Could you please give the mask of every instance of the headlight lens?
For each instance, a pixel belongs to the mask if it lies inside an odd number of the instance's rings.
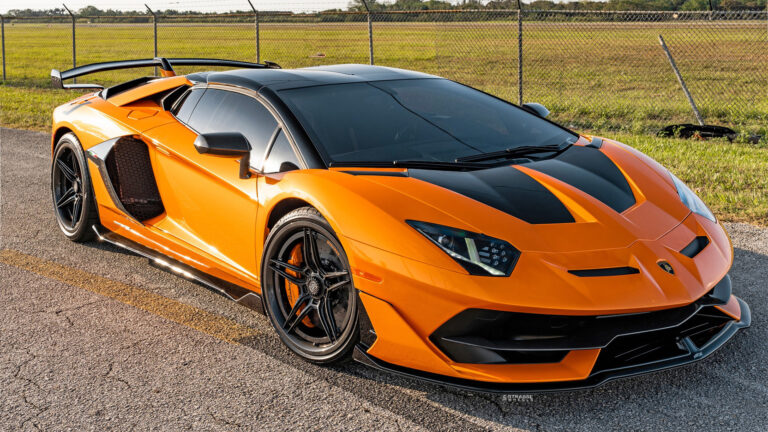
[[[669,172],[681,200],[691,211],[700,215],[716,223],[716,218],[703,201],[683,182],[673,174]]]
[[[408,220],[406,222],[434,243],[461,265],[472,275],[491,276],[508,276],[511,272],[520,255],[519,251],[507,242],[481,234],[430,223]]]

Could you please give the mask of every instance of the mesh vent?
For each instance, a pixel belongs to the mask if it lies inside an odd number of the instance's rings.
[[[138,220],[143,221],[158,216],[164,212],[164,207],[160,198],[152,168],[146,144],[139,140],[131,138],[126,138],[118,141],[106,159],[107,169],[112,183],[120,201],[129,214]]]

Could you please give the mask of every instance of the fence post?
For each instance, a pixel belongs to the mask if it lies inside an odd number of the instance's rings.
[[[255,15],[255,33],[256,63],[260,63],[260,41],[259,16],[259,12],[252,4],[251,0],[247,0],[249,4]]]
[[[6,63],[5,42],[4,21],[4,17],[0,14],[0,34],[1,34],[0,38],[2,46],[2,73],[3,81],[6,81]]]
[[[153,58],[158,57],[158,36],[157,19],[157,15],[151,10],[147,4],[144,5],[153,18],[153,27],[154,49],[154,53]],[[157,65],[154,68],[154,75],[157,76],[158,74]]]
[[[688,101],[700,126],[704,126],[704,121],[698,109],[692,96],[689,91],[685,82],[661,34],[657,37],[661,46],[665,53],[679,83]]]
[[[73,68],[75,68],[77,63],[76,60],[76,17],[65,4],[62,4],[64,8],[70,16],[72,21],[72,56]],[[76,79],[77,78],[73,79],[73,83],[76,83]]]
[[[517,22],[518,24],[518,104],[522,106],[523,102],[523,34],[522,15],[522,11],[520,8],[520,1],[518,0]]]
[[[369,43],[369,64],[374,66],[374,56],[373,44],[372,21],[372,16],[371,11],[369,8],[366,0],[361,0],[367,12],[368,35]]]

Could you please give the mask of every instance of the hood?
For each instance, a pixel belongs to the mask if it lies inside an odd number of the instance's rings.
[[[401,194],[427,205],[462,223],[459,227],[506,240],[520,250],[557,253],[622,248],[628,247],[638,240],[655,240],[679,225],[690,212],[681,202],[669,177],[660,167],[648,163],[624,145],[606,140],[600,148],[576,145],[549,159],[468,172],[415,169],[399,172],[367,170],[344,170],[349,173],[397,191]],[[402,214],[403,219],[413,219],[412,215]],[[397,213],[397,207],[391,207],[389,211]]]

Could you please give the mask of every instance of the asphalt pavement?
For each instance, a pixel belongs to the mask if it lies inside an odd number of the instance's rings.
[[[379,430],[576,430],[719,430],[768,431],[768,335],[765,317],[768,313],[768,230],[744,224],[726,224],[734,244],[736,259],[731,273],[735,293],[751,304],[753,324],[709,358],[682,368],[610,382],[596,389],[563,393],[505,396],[466,392],[388,375],[355,363],[337,367],[318,367],[299,360],[281,345],[265,317],[233,303],[203,287],[150,265],[147,260],[100,243],[74,244],[64,239],[55,223],[49,191],[50,135],[0,128],[0,430]]]

